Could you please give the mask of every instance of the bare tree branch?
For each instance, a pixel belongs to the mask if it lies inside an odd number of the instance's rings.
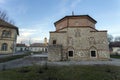
[[[8,16],[6,11],[0,10],[0,19],[1,19],[9,23],[14,24],[14,21],[13,20],[9,20],[9,16]]]

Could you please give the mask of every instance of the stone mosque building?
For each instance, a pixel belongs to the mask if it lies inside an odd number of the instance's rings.
[[[59,20],[54,23],[55,25],[56,30],[51,32],[50,31],[50,36],[48,52],[48,60],[50,61],[54,61],[71,60],[77,61],[84,60],[109,60],[110,57],[108,44],[107,37],[107,31],[105,30],[97,30],[95,27],[95,23],[96,25],[97,21],[93,19],[93,18],[88,15],[72,15],[70,16],[66,16],[63,18]]]

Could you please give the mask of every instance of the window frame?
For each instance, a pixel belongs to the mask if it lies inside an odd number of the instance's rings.
[[[3,30],[2,33],[1,37],[2,35],[2,38],[10,38],[11,36],[11,31]]]
[[[97,58],[97,54],[95,50],[91,50],[90,53],[91,58]],[[92,53],[93,51],[95,56],[92,56]]]
[[[57,42],[57,40],[53,40],[53,44],[54,46]]]
[[[75,56],[74,55],[74,51],[73,50],[69,50],[68,52],[68,56],[71,57]],[[70,55],[70,52],[72,52],[72,55]]]
[[[7,51],[8,49],[8,44],[7,43],[3,43],[1,46],[1,51]]]

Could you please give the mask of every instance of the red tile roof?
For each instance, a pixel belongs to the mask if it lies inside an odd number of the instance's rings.
[[[109,47],[120,47],[120,40],[119,42],[117,41],[115,42],[111,42],[109,45]]]
[[[24,44],[22,44],[18,43],[17,45],[16,43],[16,47],[28,47]]]
[[[77,17],[78,19],[78,17],[85,18],[89,19],[90,20],[95,23],[97,23],[97,21],[88,15],[69,15],[71,16],[66,16],[62,18],[54,23],[55,25],[59,22],[65,19]]]

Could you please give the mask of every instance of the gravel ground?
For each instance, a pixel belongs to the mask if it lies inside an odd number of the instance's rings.
[[[3,63],[0,63],[0,70],[5,69],[3,68],[7,69],[20,67],[24,66],[37,65],[35,64],[40,65],[45,65],[47,63],[49,65],[54,65],[52,66],[60,65],[58,66],[67,65],[111,65],[120,66],[120,59],[116,59],[112,58],[111,59],[110,61],[69,61],[55,62],[47,62],[47,56],[45,55],[40,55],[42,56],[38,55],[40,56],[34,55],[30,55],[32,56],[23,57],[25,58],[18,59]]]

